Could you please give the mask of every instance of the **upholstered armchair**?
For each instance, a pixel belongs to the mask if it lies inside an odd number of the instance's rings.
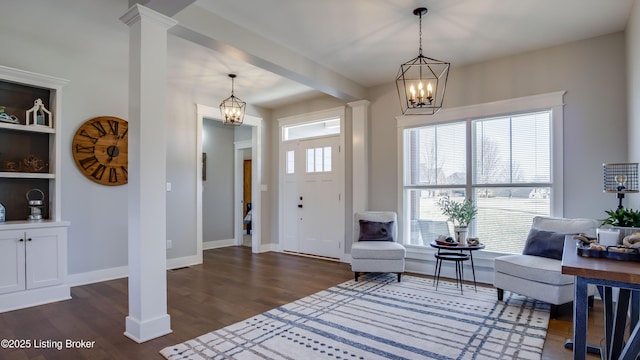
[[[507,255],[496,258],[494,264],[494,285],[497,289],[498,299],[503,300],[505,290],[513,292],[551,304],[551,317],[556,319],[558,306],[573,301],[574,295],[574,277],[562,274],[561,269],[562,250],[565,238],[578,233],[584,233],[590,236],[595,236],[598,222],[590,219],[571,219],[536,216],[533,220],[523,254]],[[589,287],[590,302],[592,306],[595,287]]]
[[[354,214],[354,237],[351,250],[351,255],[352,259],[351,263],[355,278],[355,281],[358,281],[359,274],[368,272],[391,273],[397,273],[398,283],[401,279],[401,275],[404,271],[406,250],[404,246],[397,242],[397,216],[395,212],[370,212],[360,212]]]

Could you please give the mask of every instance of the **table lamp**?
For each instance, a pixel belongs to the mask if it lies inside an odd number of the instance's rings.
[[[623,209],[622,200],[626,193],[638,193],[638,163],[603,163],[603,179],[604,187],[603,192],[612,193],[617,193],[617,197],[619,200],[618,209]]]

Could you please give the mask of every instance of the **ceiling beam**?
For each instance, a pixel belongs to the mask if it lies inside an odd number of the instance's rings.
[[[136,4],[139,4],[162,14],[169,17],[172,17],[176,14],[195,2],[197,0],[129,0],[129,8]]]
[[[180,23],[169,30],[171,34],[258,67],[348,102],[364,99],[366,89],[361,85],[326,67],[321,65],[310,59],[227,20],[196,5],[192,5],[184,9],[173,17]],[[160,2],[172,0],[150,0]]]

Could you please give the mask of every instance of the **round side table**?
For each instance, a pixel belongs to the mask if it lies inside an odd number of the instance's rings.
[[[474,286],[477,293],[477,285],[473,257],[473,251],[485,249],[485,244],[480,244],[472,246],[470,245],[457,245],[453,246],[447,245],[441,245],[433,241],[430,244],[431,247],[438,249],[437,253],[435,254],[436,260],[436,270],[433,277],[439,278],[439,267],[441,267],[441,261],[444,260],[456,261],[456,275],[458,274],[458,266],[460,266],[460,279],[463,280],[462,271],[462,265],[465,260],[470,260],[473,278]],[[438,256],[442,256],[442,254],[455,254],[467,256],[467,259],[457,261],[450,255],[446,255],[451,259],[439,259]],[[468,251],[468,254],[465,254],[464,251]]]

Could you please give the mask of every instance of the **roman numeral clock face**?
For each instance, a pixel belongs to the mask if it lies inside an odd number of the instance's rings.
[[[73,138],[72,149],[74,160],[80,171],[89,179],[99,184],[113,186],[126,184],[128,180],[128,121],[115,117],[104,116],[91,119],[81,125]]]

